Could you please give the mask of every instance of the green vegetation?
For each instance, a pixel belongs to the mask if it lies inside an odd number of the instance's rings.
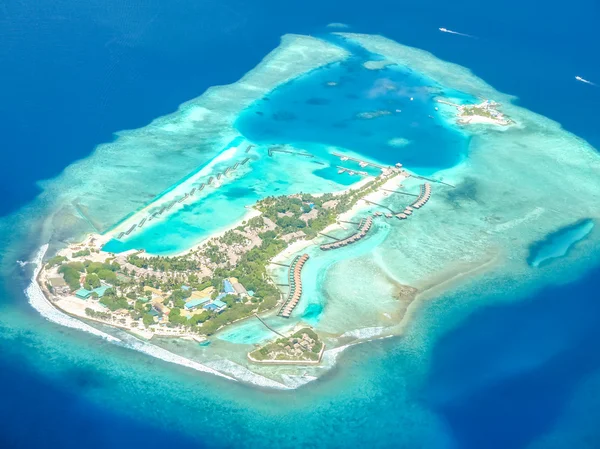
[[[279,360],[283,361],[310,362],[314,362],[319,360],[319,354],[323,348],[323,344],[316,333],[311,328],[304,328],[289,337],[285,338],[280,338],[273,342],[267,344],[249,354],[254,360],[261,361],[274,361]]]
[[[62,274],[65,281],[68,285],[71,291],[74,291],[80,288],[80,284],[79,282],[80,276],[80,272],[75,269],[69,265],[63,265],[59,268],[58,272]]]
[[[90,255],[91,253],[89,249],[85,249],[73,253],[72,256],[74,258],[82,257]]]
[[[111,315],[110,313],[106,312],[98,312],[93,310],[89,308],[86,308],[85,311],[86,315],[92,318],[106,320],[110,319]]]
[[[66,257],[57,255],[49,259],[46,265],[47,268],[51,268],[58,265],[62,264],[64,261],[68,260]]]
[[[129,263],[139,268],[150,268],[160,272],[175,271],[185,272],[188,271],[196,271],[200,269],[200,266],[198,262],[186,256],[177,256],[173,257],[159,256],[143,258],[135,254],[130,256],[126,259]]]

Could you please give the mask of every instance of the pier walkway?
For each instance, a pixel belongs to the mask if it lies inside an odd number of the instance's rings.
[[[328,250],[340,248],[346,246],[362,239],[368,232],[371,229],[373,220],[372,217],[368,217],[362,224],[357,232],[341,240],[330,243],[320,245],[320,250]]]
[[[254,313],[254,315],[267,329],[280,336],[284,338],[286,338],[285,335],[282,334],[274,329],[270,326],[262,319],[257,315],[259,314]]]
[[[340,153],[332,152],[331,154],[343,160],[351,160],[358,163],[362,166],[373,166],[382,169],[386,168],[385,166],[371,162],[366,161],[355,158],[341,154]]]
[[[304,254],[301,256],[299,255],[295,257],[290,265],[290,270],[288,274],[288,280],[290,288],[288,294],[288,296],[281,308],[278,315],[285,318],[289,318],[293,310],[297,306],[302,294],[302,290],[301,271],[304,265],[309,258],[308,254]]]

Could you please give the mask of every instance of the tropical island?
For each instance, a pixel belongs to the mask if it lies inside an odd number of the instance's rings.
[[[255,363],[278,364],[318,364],[322,356],[325,346],[320,340],[318,336],[312,329],[306,328],[302,328],[288,337],[282,337],[259,348],[252,352],[248,353],[249,360]]]
[[[276,388],[296,388],[334,367],[338,353],[351,345],[402,334],[418,308],[428,301],[498,275],[521,283],[561,262],[557,256],[536,267],[528,265],[529,244],[577,220],[597,219],[597,156],[585,143],[562,130],[559,125],[513,105],[511,97],[498,92],[462,68],[440,61],[426,52],[399,45],[382,37],[343,33],[326,40],[291,35],[253,71],[234,84],[213,89],[141,129],[125,131],[46,186],[42,199],[49,209],[35,271],[27,293],[30,303],[47,319],[173,363],[243,381]],[[321,362],[296,368],[292,362],[275,367],[250,360],[248,353],[270,360],[313,357],[302,349],[306,339],[323,342]],[[381,68],[363,66],[382,57],[394,63]],[[364,54],[343,43],[349,40],[368,51]],[[297,335],[299,329],[311,329],[318,337]],[[565,166],[565,147],[572,162]],[[498,101],[481,103],[483,97]]]
[[[338,221],[340,216],[355,207],[359,201],[389,182],[397,182],[411,175],[400,167],[384,167],[380,175],[365,180],[341,193],[297,194],[266,198],[256,203],[249,219],[218,237],[211,238],[197,247],[177,256],[153,256],[142,250],[133,250],[118,254],[102,251],[102,244],[106,239],[92,234],[82,243],[69,246],[47,261],[39,277],[43,289],[55,305],[67,313],[124,329],[142,337],[167,336],[191,338],[199,341],[230,324],[282,306],[283,316],[289,317],[301,294],[300,273],[291,276],[291,290],[287,300],[266,271],[272,259],[293,244],[298,248],[309,245]],[[361,224],[358,234],[366,235]],[[292,262],[290,273],[296,268]]]
[[[490,100],[486,100],[478,104],[456,104],[443,100],[438,99],[437,102],[448,105],[454,106],[457,110],[458,123],[463,125],[476,124],[487,124],[503,126],[508,126],[514,124],[514,121],[499,111],[501,104]]]

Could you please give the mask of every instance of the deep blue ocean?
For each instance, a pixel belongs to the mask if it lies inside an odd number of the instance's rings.
[[[401,43],[431,51],[439,58],[463,65],[500,91],[518,96],[520,105],[562,123],[563,127],[600,148],[597,107],[600,103],[600,89],[574,81],[576,74],[600,84],[600,3],[593,0],[567,2],[504,1],[500,2],[426,0],[418,2],[378,1],[278,1],[100,0],[9,0],[0,4],[0,119],[2,134],[0,153],[0,216],[16,211],[37,196],[37,181],[54,177],[75,160],[87,157],[98,143],[110,141],[115,131],[140,127],[202,93],[208,86],[235,82],[274,48],[284,33],[322,34],[330,21],[348,23],[352,31],[383,34]],[[455,448],[526,448],[551,431],[568,433],[576,447],[600,448],[600,434],[588,417],[600,417],[600,398],[591,396],[583,409],[569,406],[576,391],[600,373],[600,268],[589,266],[589,271],[570,284],[542,290],[516,302],[480,308],[437,341],[429,374],[413,400],[445,422],[444,437]],[[112,386],[92,369],[73,369],[68,376],[48,376],[36,362],[35,346],[24,336],[0,341],[0,448],[143,448],[219,446],[218,429],[201,428],[194,439],[174,428],[125,414],[124,405],[87,400],[84,393]],[[377,401],[331,401],[315,411],[316,420],[281,429],[277,416],[265,412],[260,430],[283,439],[295,432],[330,436],[316,423],[344,415],[338,436],[313,441],[332,447],[346,447],[351,443],[342,435],[355,434],[358,442],[380,430],[380,447],[399,447],[390,434],[400,416],[394,398],[404,385],[394,372],[406,359],[389,341],[372,344],[380,374],[368,382],[378,394]],[[7,304],[33,316],[22,293],[28,279],[18,275],[0,280],[0,313]],[[438,32],[440,26],[477,36],[476,40]],[[237,428],[234,415],[229,424],[240,436],[240,448],[247,428]],[[350,352],[348,369],[356,373],[356,362]],[[437,447],[416,442],[409,447]],[[173,420],[174,408],[164,412]],[[89,342],[92,351],[102,344]],[[427,315],[434,304],[420,312]],[[277,447],[273,439],[264,445]],[[283,400],[297,401],[290,394]]]

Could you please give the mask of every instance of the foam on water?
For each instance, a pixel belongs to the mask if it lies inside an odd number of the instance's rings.
[[[32,307],[40,313],[47,320],[67,327],[80,330],[97,336],[114,343],[122,341],[117,338],[100,331],[93,327],[56,309],[45,296],[37,281],[37,277],[42,269],[43,263],[43,258],[48,248],[48,244],[41,246],[35,258],[30,262],[36,265],[32,277],[31,281],[25,292]]]

